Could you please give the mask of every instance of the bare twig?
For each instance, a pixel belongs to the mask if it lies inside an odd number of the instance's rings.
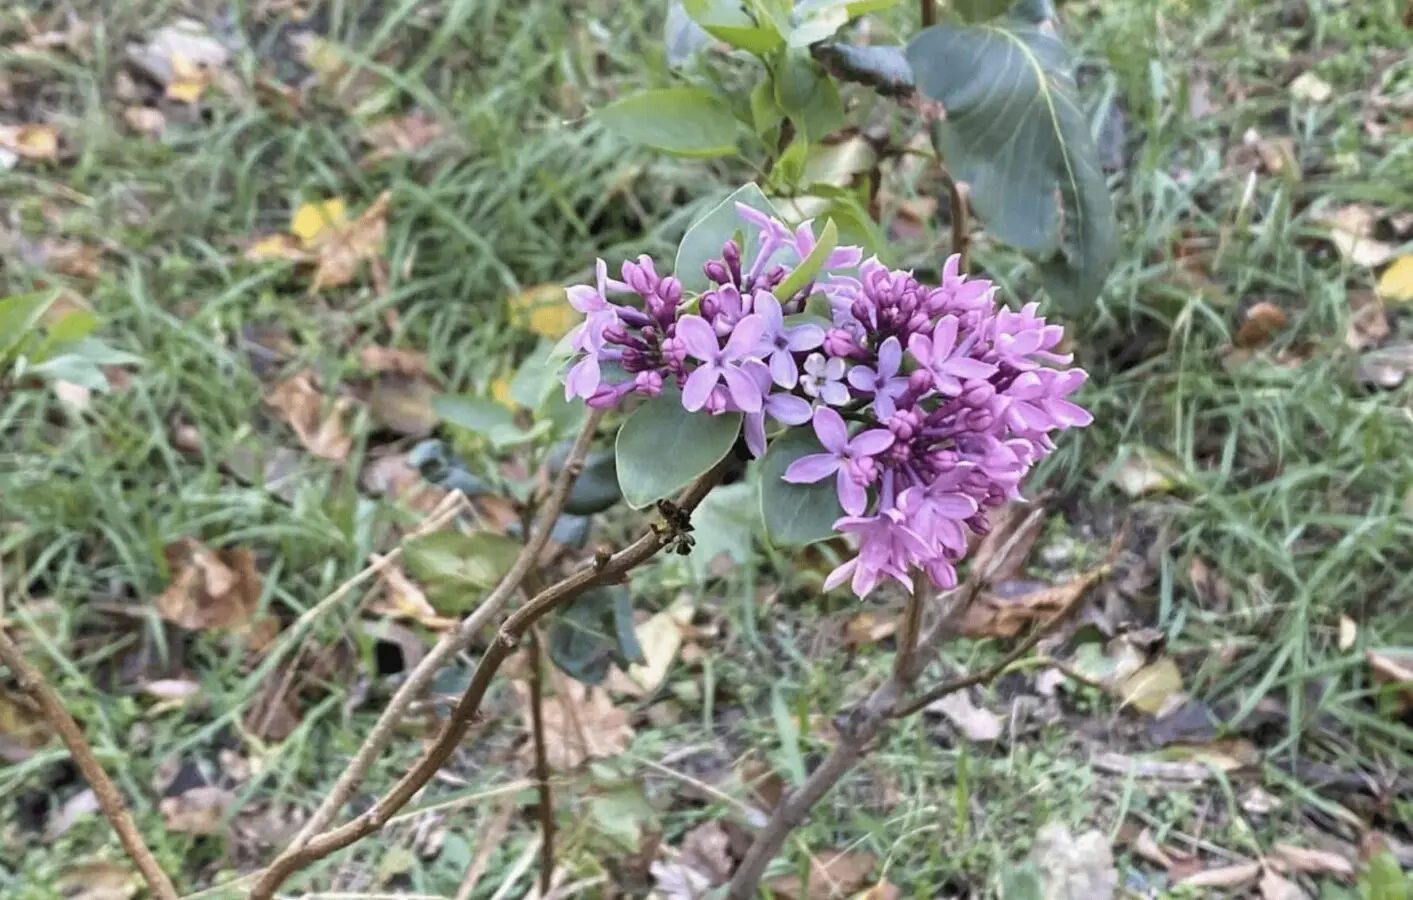
[[[145,843],[123,801],[117,788],[98,762],[75,720],[67,711],[64,703],[40,672],[26,660],[18,646],[0,628],[0,659],[18,679],[19,685],[39,706],[45,718],[60,736],[79,770],[92,787],[100,807],[115,829],[127,855],[133,860],[157,900],[177,900],[178,895],[171,881],[161,868]]]
[[[600,558],[543,591],[503,621],[498,634],[480,658],[470,682],[440,733],[414,766],[372,808],[346,824],[310,839],[304,845],[292,845],[271,864],[250,894],[250,900],[269,900],[280,884],[298,869],[382,828],[396,811],[406,804],[450,757],[471,725],[478,720],[480,705],[497,671],[535,622],[594,586],[613,583],[680,537],[679,529],[670,522],[664,526],[655,525],[631,545],[610,556]],[[689,486],[678,501],[681,510],[689,514],[722,478],[733,462],[730,456]],[[568,492],[556,486],[556,497],[542,507],[542,515],[526,551],[535,550],[528,558],[536,558],[545,541],[535,539],[542,532],[547,534]],[[492,595],[493,599],[510,579],[518,589],[531,565],[518,563]],[[581,453],[578,442],[565,468],[567,473],[581,466],[588,441]],[[354,762],[364,757],[368,744],[364,744]],[[543,511],[554,512],[547,522]],[[524,551],[519,560],[528,559]]]
[[[834,721],[839,738],[829,755],[810,775],[803,786],[784,797],[764,830],[757,837],[730,883],[728,900],[750,900],[768,863],[779,851],[790,832],[803,821],[808,812],[856,764],[888,721],[917,711],[944,695],[993,679],[1031,649],[1047,633],[1074,610],[1089,588],[1108,575],[1112,565],[1106,563],[1085,574],[1067,605],[1035,629],[1032,635],[999,663],[983,671],[944,682],[913,701],[903,699],[937,649],[958,635],[965,613],[986,582],[989,572],[975,572],[917,643],[917,650],[905,660],[896,660],[892,676],[855,709]],[[908,606],[921,608],[920,592],[915,592]],[[913,577],[926,578],[920,571]]]
[[[918,573],[914,581],[914,586],[907,601],[898,635],[898,649],[894,664],[894,679],[907,680],[907,673],[913,669],[918,647],[923,610],[926,604],[925,591],[931,580]]]
[[[542,509],[542,514],[511,570],[479,607],[464,619],[457,628],[444,635],[413,670],[390,702],[329,795],[294,839],[286,854],[301,846],[330,823],[361,783],[367,772],[382,753],[408,708],[450,658],[465,649],[518,589],[525,573],[531,570],[549,538],[550,532],[582,466],[602,413],[592,411],[577,436],[566,463]]]
[[[554,842],[554,808],[543,722],[543,707],[542,673],[543,657],[538,628],[532,627],[529,631],[529,648],[530,664],[529,687],[534,758],[534,770],[538,793],[538,813],[542,836],[541,855],[540,893],[547,896],[551,891],[555,865]]]
[[[951,252],[960,255],[958,272],[965,275],[969,270],[970,221],[969,220],[968,187],[965,183],[959,182],[948,172],[947,177],[951,214]]]

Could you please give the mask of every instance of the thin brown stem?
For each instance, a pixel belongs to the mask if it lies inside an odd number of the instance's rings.
[[[20,687],[37,703],[46,719],[63,740],[80,772],[92,787],[99,806],[114,828],[126,853],[136,865],[156,900],[177,900],[178,895],[171,881],[161,868],[142,838],[115,785],[97,761],[79,726],[68,712],[64,703],[38,669],[29,664],[16,644],[0,629],[0,659],[16,677]]]
[[[947,179],[951,211],[951,252],[960,256],[958,273],[965,274],[969,271],[970,222],[968,197],[969,193],[967,185],[957,181],[949,172]]]
[[[926,28],[937,24],[937,0],[920,0],[920,9],[921,27]]]
[[[535,776],[538,794],[538,813],[542,836],[541,855],[540,890],[542,895],[550,894],[555,865],[554,840],[554,809],[543,721],[543,693],[542,676],[543,656],[538,628],[532,627],[529,631],[529,647],[530,664],[529,687]]]
[[[406,804],[447,761],[469,729],[480,717],[480,706],[497,671],[535,622],[592,587],[616,582],[680,537],[682,533],[670,523],[654,526],[632,544],[611,556],[601,557],[543,591],[512,614],[501,624],[498,634],[479,660],[470,682],[442,730],[414,766],[369,810],[350,822],[311,838],[307,843],[287,849],[268,867],[250,894],[250,900],[271,900],[279,886],[295,871],[382,828],[396,811]],[[690,514],[723,477],[734,461],[729,457],[690,485],[677,503],[682,511]],[[567,491],[555,491],[559,501],[552,500],[543,507],[536,533],[548,531],[560,509]],[[518,589],[530,568],[529,564],[507,576]],[[576,459],[582,467],[582,456],[572,452],[565,471],[570,471]],[[540,541],[530,559],[536,558],[545,541]],[[554,515],[547,522],[543,513],[552,507]]]
[[[909,672],[913,669],[918,647],[925,597],[926,586],[930,584],[930,580],[919,572],[914,578],[914,587],[909,596],[898,633],[898,650],[894,662],[894,679],[905,681]]]

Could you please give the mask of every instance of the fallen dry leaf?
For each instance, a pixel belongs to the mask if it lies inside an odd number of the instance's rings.
[[[1229,772],[1251,768],[1260,762],[1260,752],[1252,742],[1243,738],[1227,738],[1214,740],[1201,744],[1176,744],[1165,747],[1163,753],[1166,758],[1173,760],[1197,762],[1214,767],[1220,771]]]
[[[432,405],[438,391],[422,377],[388,374],[380,377],[374,382],[365,400],[373,420],[383,427],[402,435],[420,437],[429,436],[440,420]]]
[[[367,68],[356,66],[345,49],[335,42],[311,32],[292,32],[288,38],[299,54],[300,60],[317,75],[318,83],[330,91],[335,102],[346,110],[355,111],[365,102],[371,100],[385,82],[381,76]]]
[[[444,128],[436,118],[426,112],[418,111],[402,116],[381,119],[369,125],[362,134],[363,140],[372,147],[371,151],[360,160],[360,166],[368,166],[378,161],[402,154],[412,154],[425,148],[443,136]]]
[[[614,706],[607,691],[598,687],[588,687],[569,679],[563,679],[560,684],[565,693],[546,699],[543,705],[543,721],[548,761],[555,770],[573,770],[589,759],[609,758],[626,750],[634,735],[627,712]],[[521,699],[521,710],[527,734],[530,728],[529,687],[524,682],[515,681],[515,688]],[[528,754],[532,749],[528,744],[525,749]]]
[[[372,374],[392,374],[413,377],[424,376],[428,373],[429,365],[426,355],[420,351],[390,348],[376,345],[369,345],[361,349],[359,357],[362,368]]]
[[[380,572],[380,582],[383,589],[375,600],[368,605],[368,612],[393,618],[414,621],[432,630],[441,631],[457,626],[459,620],[454,617],[446,617],[439,615],[422,590],[410,580],[398,565],[389,565]]]
[[[869,876],[877,865],[877,859],[873,854],[861,851],[829,851],[811,856],[807,885],[796,875],[782,876],[766,880],[765,884],[773,896],[786,900],[839,900],[850,897],[868,884]]]
[[[232,792],[211,785],[192,788],[177,796],[164,798],[159,805],[165,820],[166,829],[171,832],[199,835],[209,835],[224,830],[223,821],[233,806],[236,798]]]
[[[101,273],[101,257],[104,249],[96,245],[50,238],[42,242],[39,248],[42,254],[45,266],[56,273],[76,278],[90,280],[98,278]]]
[[[1380,345],[1391,335],[1391,329],[1382,300],[1373,292],[1365,291],[1351,291],[1348,296],[1350,316],[1346,331],[1345,343],[1351,349],[1361,351]]]
[[[695,868],[683,860],[655,860],[650,863],[649,871],[655,883],[656,889],[650,896],[659,897],[663,900],[703,900],[710,893],[713,883],[710,875]]]
[[[212,81],[212,73],[206,66],[193,60],[181,51],[173,51],[168,59],[172,75],[165,87],[165,95],[167,99],[188,104],[195,104]]]
[[[1131,498],[1170,492],[1181,483],[1181,470],[1177,462],[1159,451],[1141,445],[1130,448],[1122,463],[1113,473],[1113,482],[1123,492]]]
[[[81,413],[89,409],[91,405],[92,390],[86,386],[62,380],[58,380],[53,383],[52,388],[56,397],[72,412]]]
[[[1266,345],[1281,331],[1286,327],[1288,320],[1286,313],[1277,305],[1268,301],[1263,301],[1254,304],[1246,310],[1244,317],[1235,337],[1236,346],[1244,348],[1253,348]]]
[[[45,828],[44,837],[45,841],[54,841],[66,833],[81,819],[87,818],[99,811],[100,807],[96,795],[92,789],[85,789],[66,800],[54,816],[50,819]]]
[[[1176,663],[1170,658],[1165,656],[1135,672],[1122,682],[1118,690],[1118,697],[1125,706],[1130,706],[1147,715],[1156,715],[1165,708],[1173,697],[1182,691],[1182,675]]]
[[[565,288],[557,284],[543,284],[526,289],[508,300],[508,310],[512,321],[516,326],[551,340],[558,340],[581,321],[581,315],[568,303]]]
[[[182,18],[156,30],[145,43],[130,43],[126,49],[126,56],[130,62],[164,87],[168,87],[185,76],[192,79],[194,71],[207,71],[225,67],[231,55],[223,44],[212,36],[201,22],[194,19]],[[185,99],[180,96],[173,99]]]
[[[1104,570],[1099,568],[1086,572],[1063,584],[1025,591],[1016,595],[1009,595],[1006,589],[1009,583],[998,584],[995,590],[981,593],[967,610],[961,626],[962,635],[971,638],[1013,638],[1032,623],[1044,621],[1078,601],[1079,597],[1101,578]]]
[[[69,869],[59,878],[57,886],[66,900],[131,900],[136,897],[143,883],[141,876],[127,866],[105,860],[77,865]]]
[[[1038,502],[1013,502],[1005,505],[991,517],[992,527],[972,552],[972,571],[983,573],[986,581],[995,584],[1016,578],[1020,575],[1034,543],[1045,527],[1046,513]]]
[[[1366,651],[1366,658],[1376,681],[1393,689],[1399,699],[1400,706],[1403,712],[1413,708],[1413,651],[1400,648],[1383,648],[1378,650],[1372,649]]]
[[[313,249],[320,236],[337,228],[345,227],[347,220],[347,206],[345,200],[339,196],[327,200],[301,204],[291,216],[290,233],[301,242],[305,248]]]
[[[143,693],[162,701],[173,701],[183,703],[197,696],[201,690],[200,684],[194,680],[173,678],[171,679],[158,679],[145,682],[140,686]]]
[[[316,258],[316,267],[310,289],[313,294],[325,288],[340,287],[352,281],[363,261],[369,263],[374,276],[375,288],[379,294],[385,293],[386,272],[385,265],[380,256],[386,233],[386,220],[392,195],[385,191],[353,221],[335,225],[321,231],[312,239],[311,248]]]
[[[1346,652],[1353,647],[1357,639],[1358,627],[1352,618],[1343,614],[1339,617],[1337,646],[1340,651]]]
[[[243,255],[246,260],[255,262],[271,260],[283,260],[295,262],[306,262],[311,260],[310,254],[301,246],[296,237],[286,234],[276,234],[257,239],[246,248]]]
[[[1200,871],[1175,881],[1175,886],[1225,888],[1245,886],[1253,882],[1260,876],[1262,868],[1258,862],[1249,862]]]
[[[23,124],[16,126],[0,125],[0,148],[10,151],[23,159],[34,161],[51,161],[57,159],[59,150],[59,142],[57,130],[50,124]]]
[[[1298,181],[1301,174],[1293,138],[1285,135],[1273,138],[1258,137],[1254,142],[1253,146],[1265,170],[1274,175],[1285,175]]]
[[[997,740],[1002,734],[1001,720],[993,713],[974,704],[967,690],[962,690],[942,697],[926,706],[925,711],[940,714],[950,722],[964,738],[972,742],[989,742]]]
[[[1376,288],[1377,294],[1383,301],[1391,303],[1405,303],[1413,300],[1413,256],[1403,256],[1394,260],[1379,278]]]
[[[1352,861],[1334,852],[1298,847],[1289,844],[1279,843],[1274,845],[1272,859],[1286,871],[1302,872],[1315,875],[1328,874],[1351,879],[1355,873],[1355,867]]]
[[[1172,854],[1158,843],[1148,828],[1143,828],[1132,843],[1132,849],[1137,855],[1146,860],[1162,867],[1166,870],[1173,868],[1175,864],[1175,860]]]
[[[1391,390],[1401,385],[1413,369],[1413,342],[1400,341],[1369,351],[1361,355],[1354,367],[1354,376],[1357,381],[1368,386],[1387,390]]]
[[[1063,823],[1051,822],[1040,828],[1029,858],[1038,872],[1046,900],[1110,900],[1117,892],[1118,876],[1108,839],[1099,830],[1091,830],[1075,837]]]
[[[316,386],[313,373],[306,370],[274,386],[263,400],[281,420],[290,425],[303,445],[314,455],[337,462],[346,461],[352,448],[354,439],[347,432],[346,418],[352,402],[349,398],[338,397],[325,415],[323,395]]]
[[[1263,900],[1308,900],[1308,896],[1300,887],[1276,873],[1273,869],[1267,868],[1261,876],[1258,887]]]
[[[50,742],[54,734],[52,728],[40,710],[26,694],[0,689],[0,759],[13,764],[24,761],[36,750],[40,749]]]
[[[896,633],[897,625],[897,617],[891,617],[880,620],[878,616],[871,612],[863,612],[851,617],[845,625],[844,634],[845,645],[855,649],[877,643],[890,637]]]
[[[1373,238],[1377,215],[1371,206],[1360,204],[1352,204],[1340,208],[1323,220],[1331,227],[1331,239],[1345,260],[1355,265],[1367,268],[1379,267],[1390,261],[1394,254],[1394,245]]]
[[[158,109],[142,106],[129,106],[123,110],[123,121],[134,131],[151,136],[160,136],[166,128],[166,119],[163,113]]]
[[[258,606],[261,593],[261,581],[252,551],[240,549],[212,550],[194,539],[183,539],[164,548],[167,564],[172,573],[172,581],[156,600],[156,610],[161,617],[183,628],[191,630],[224,629],[244,630],[249,626]]]
[[[690,625],[695,609],[691,604],[680,602],[668,609],[655,614],[635,627],[635,633],[646,660],[645,664],[632,664],[626,673],[615,668],[611,672],[607,685],[610,690],[638,697],[650,696],[660,688],[672,663],[683,644],[683,629]]]
[[[394,502],[402,503],[414,511],[428,513],[437,508],[450,492],[445,488],[427,482],[416,469],[408,464],[409,453],[370,458],[359,475],[359,486],[372,495],[384,497]]]
[[[689,830],[683,839],[681,849],[681,861],[707,876],[710,886],[724,884],[731,876],[733,863],[730,854],[730,838],[722,823],[715,821],[708,821]]]

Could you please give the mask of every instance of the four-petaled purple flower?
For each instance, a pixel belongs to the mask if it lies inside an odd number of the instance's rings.
[[[828,575],[824,584],[825,590],[831,590],[849,580],[856,595],[863,598],[887,575],[910,591],[914,588],[909,569],[925,560],[928,552],[926,542],[909,526],[903,513],[895,507],[874,516],[847,516],[836,521],[834,528],[844,533],[857,535],[859,544],[857,556],[841,564]]]
[[[719,344],[716,332],[705,319],[694,315],[683,316],[676,322],[676,335],[690,355],[701,362],[687,378],[682,393],[683,406],[690,411],[697,411],[706,406],[712,390],[718,382],[724,381],[731,398],[741,411],[749,413],[760,412],[763,401],[762,392],[753,378],[742,369],[742,364],[751,359],[758,345],[766,323],[761,316],[752,314],[739,319],[724,347]]]
[[[910,338],[908,348],[911,355],[923,368],[932,372],[936,389],[946,396],[954,396],[962,392],[961,380],[988,378],[996,372],[996,367],[967,356],[972,344],[969,340],[958,343],[959,319],[953,315],[945,315],[938,321],[930,337],[916,332]]]
[[[861,392],[874,395],[873,408],[879,419],[886,421],[897,409],[897,399],[907,392],[909,384],[908,376],[898,376],[902,363],[903,352],[901,343],[896,336],[889,336],[878,350],[878,366],[876,370],[860,364],[851,369],[848,376],[849,384]]]
[[[867,505],[867,488],[878,476],[878,467],[874,458],[889,448],[896,437],[887,429],[875,429],[862,432],[851,439],[844,421],[838,412],[828,407],[820,407],[814,412],[813,425],[815,433],[826,453],[805,455],[791,463],[783,478],[790,483],[814,483],[836,473],[836,487],[841,506],[852,516],[862,515]]]
[[[849,391],[843,382],[846,374],[846,364],[844,359],[838,357],[826,358],[822,353],[812,353],[806,359],[804,365],[805,374],[799,377],[799,387],[809,397],[818,399],[829,405],[840,406],[847,404],[850,399]]]
[[[817,325],[807,323],[791,326],[785,324],[783,310],[778,300],[770,292],[760,291],[755,296],[753,303],[754,312],[766,321],[761,352],[768,354],[768,363],[774,384],[787,389],[793,389],[799,382],[799,370],[794,354],[815,349],[823,345],[825,334],[824,329]]]

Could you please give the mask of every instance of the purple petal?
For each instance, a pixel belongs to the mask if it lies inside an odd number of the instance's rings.
[[[830,454],[810,454],[799,458],[790,464],[783,476],[783,480],[790,483],[816,483],[839,471],[840,463],[838,457]]]
[[[688,376],[682,392],[682,402],[685,409],[694,412],[701,410],[706,404],[714,387],[719,380],[720,370],[713,365],[701,365]]]
[[[774,231],[780,228],[779,224],[766,214],[746,204],[738,202],[735,205],[738,214],[743,220],[765,231]]]
[[[949,357],[955,348],[959,324],[958,318],[952,314],[940,318],[932,334],[932,349],[935,356],[942,359]]]
[[[965,358],[955,358],[946,362],[941,368],[948,373],[962,379],[985,379],[995,374],[996,370],[995,366],[977,360]]]
[[[755,294],[753,301],[753,312],[761,316],[765,323],[764,334],[769,337],[782,333],[784,324],[783,313],[779,302],[771,293],[764,291],[760,291]]]
[[[1068,400],[1053,397],[1046,405],[1053,418],[1063,427],[1085,427],[1093,422],[1093,417],[1088,411]]]
[[[607,305],[605,299],[592,287],[585,285],[576,285],[566,288],[566,296],[571,306],[578,311],[585,314],[598,310],[604,309]]]
[[[867,505],[867,493],[864,487],[856,482],[844,468],[840,468],[836,477],[836,488],[841,505],[845,511],[852,515],[857,516],[863,513]]]
[[[572,367],[566,378],[565,387],[566,401],[578,396],[587,400],[598,388],[601,379],[599,362],[596,356],[591,355],[585,357]]]
[[[876,397],[873,406],[876,416],[881,420],[890,418],[898,410],[893,396],[886,392],[879,392]]]
[[[770,414],[772,418],[786,425],[800,425],[809,421],[813,413],[813,409],[810,403],[802,398],[790,394],[776,393],[766,397],[764,401],[764,411]]]
[[[877,380],[875,373],[871,368],[864,366],[856,366],[848,372],[847,382],[856,389],[868,393],[872,393],[876,390]]]
[[[809,355],[806,359],[803,366],[805,372],[817,378],[823,377],[826,364],[826,358],[821,354],[815,353]]]
[[[848,390],[840,381],[828,381],[820,387],[820,399],[831,406],[842,406],[848,403],[851,398]]]
[[[765,331],[766,320],[760,315],[752,314],[743,317],[737,322],[723,351],[723,356],[728,359],[735,360],[743,359],[755,352]]]
[[[829,254],[823,268],[827,270],[856,268],[862,260],[862,250],[859,246],[847,246],[838,247]]]
[[[896,438],[892,432],[885,429],[875,429],[861,433],[848,442],[848,455],[855,457],[864,456],[875,456],[892,446]]]
[[[787,350],[778,350],[770,356],[769,366],[773,382],[786,389],[793,389],[799,381],[799,372],[793,356]]]
[[[930,367],[933,355],[931,341],[925,336],[919,333],[913,333],[909,339],[908,350],[917,362],[924,367]]]
[[[840,414],[827,407],[821,407],[813,414],[813,428],[822,446],[836,456],[842,456],[848,448],[848,435],[846,426]]]
[[[849,560],[832,570],[825,580],[823,586],[824,591],[831,591],[850,579],[858,565],[858,559],[854,558]]]
[[[732,400],[741,411],[748,413],[756,413],[761,411],[763,402],[761,390],[753,378],[739,367],[727,365],[721,371]]]
[[[851,586],[857,596],[861,599],[867,596],[877,585],[880,580],[881,570],[861,565],[854,570]]]
[[[824,377],[830,380],[837,381],[842,380],[845,374],[846,364],[844,359],[839,357],[834,357],[829,359],[824,368]]]
[[[791,351],[800,352],[817,348],[823,344],[825,337],[825,330],[819,326],[810,324],[803,324],[787,330],[788,346]]]
[[[761,413],[747,413],[744,418],[744,432],[746,444],[752,458],[759,458],[766,452],[765,415]]]
[[[902,346],[897,337],[890,337],[881,344],[879,351],[879,361],[878,374],[883,379],[889,379],[896,375],[901,367],[902,353]]]
[[[978,506],[975,500],[963,494],[948,493],[936,495],[932,499],[932,510],[934,514],[946,519],[963,520],[975,514],[978,510]]]
[[[680,340],[689,354],[702,361],[713,360],[720,354],[720,346],[714,330],[706,320],[696,315],[687,315],[680,318],[676,324],[675,336]]]

